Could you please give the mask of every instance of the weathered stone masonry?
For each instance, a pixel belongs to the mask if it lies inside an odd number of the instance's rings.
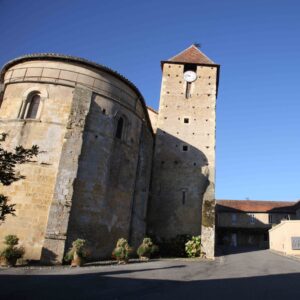
[[[23,57],[8,63],[2,70],[1,77],[4,84],[3,102],[1,108],[1,130],[9,134],[3,146],[10,149],[19,144],[29,147],[36,143],[42,151],[36,162],[22,166],[20,170],[27,178],[8,187],[1,187],[4,193],[8,194],[17,205],[17,218],[9,217],[0,229],[0,239],[11,233],[17,234],[26,249],[26,259],[41,259],[46,262],[61,262],[65,252],[74,238],[86,238],[90,246],[92,257],[109,257],[113,246],[119,237],[132,238],[133,243],[138,243],[145,232],[145,208],[148,196],[153,142],[153,133],[145,104],[141,94],[133,84],[117,73],[105,67],[78,58],[48,54]],[[42,97],[35,120],[20,116],[20,112],[25,105],[33,92]],[[117,124],[120,118],[124,120],[122,135],[116,138]]]
[[[73,196],[74,186],[74,182],[76,178],[78,170],[78,163],[83,141],[83,132],[85,124],[86,116],[89,110],[92,94],[90,90],[76,87],[74,91],[72,106],[65,135],[56,181],[53,199],[51,205],[49,213],[47,229],[45,235],[45,239],[41,259],[45,262],[50,262],[62,261],[65,249],[65,245]]]
[[[76,238],[86,238],[92,259],[109,257],[118,238],[127,238],[135,249],[147,233],[162,238],[170,238],[180,234],[202,234],[203,249],[209,257],[214,257],[214,218],[215,134],[215,111],[219,66],[215,64],[193,45],[168,61],[162,62],[163,73],[159,114],[147,107],[139,90],[129,81],[121,75],[104,66],[79,58],[53,54],[39,54],[22,57],[7,63],[1,71],[0,90],[0,132],[9,133],[2,145],[10,150],[20,144],[26,147],[37,144],[41,151],[36,161],[20,166],[19,171],[27,178],[7,187],[0,186],[0,192],[9,196],[16,205],[17,217],[9,216],[0,229],[0,241],[8,234],[17,234],[26,250],[26,258],[51,263],[62,263],[64,253]],[[183,73],[190,67],[198,77],[191,83],[187,83]],[[34,95],[40,99],[37,104],[33,104]],[[151,197],[149,193],[150,180],[152,186]]]
[[[215,179],[215,113],[219,66],[215,64],[195,47],[191,46],[180,54],[162,63],[162,79],[160,103],[157,122],[156,140],[154,154],[151,199],[150,203],[148,229],[150,234],[155,236],[159,239],[164,238],[171,238],[177,235],[202,235],[203,250],[208,257],[214,257],[215,219],[214,209],[215,205],[214,185]],[[185,80],[184,75],[188,70],[196,76],[192,83]]]

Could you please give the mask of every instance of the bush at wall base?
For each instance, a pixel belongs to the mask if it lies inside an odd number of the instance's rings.
[[[72,244],[72,246],[67,253],[64,258],[66,262],[71,262],[71,267],[79,267],[83,265],[85,260],[87,257],[87,252],[85,248],[86,241],[82,239],[76,239]]]
[[[6,246],[3,251],[2,250],[0,255],[1,261],[1,265],[3,266],[7,266],[12,267],[10,266],[15,266],[18,259],[22,258],[25,252],[24,248],[22,247],[17,247],[19,240],[17,236],[15,235],[6,235],[4,243]]]
[[[137,253],[140,259],[143,260],[149,260],[152,255],[157,253],[158,251],[158,246],[154,245],[151,239],[152,238],[144,238],[142,243],[137,250]]]
[[[112,253],[113,258],[117,260],[119,264],[124,264],[128,263],[131,252],[132,254],[132,249],[129,245],[126,239],[122,238],[120,238],[117,242],[116,246]]]
[[[191,258],[200,257],[204,256],[204,253],[201,252],[201,237],[200,235],[198,236],[193,236],[185,245],[185,249],[187,256]]]

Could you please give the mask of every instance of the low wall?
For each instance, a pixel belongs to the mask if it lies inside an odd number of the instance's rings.
[[[292,221],[282,221],[281,223],[269,230],[270,248],[272,250],[278,251],[288,255],[299,255],[300,257],[300,249],[298,250],[292,249],[292,237],[299,237],[300,239],[300,220],[294,220]]]

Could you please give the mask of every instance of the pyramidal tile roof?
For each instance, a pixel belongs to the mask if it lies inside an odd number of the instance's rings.
[[[174,62],[185,63],[206,64],[211,65],[215,65],[215,63],[210,59],[194,45],[191,45],[191,46],[184,50],[178,54],[169,59],[168,61]]]

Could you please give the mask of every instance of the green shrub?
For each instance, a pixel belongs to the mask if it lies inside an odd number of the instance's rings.
[[[158,252],[158,246],[154,245],[151,239],[152,238],[144,238],[142,244],[138,247],[137,252],[138,255],[141,259],[141,257],[145,257],[149,258],[154,254]]]
[[[22,258],[25,253],[25,251],[23,247],[6,247],[1,253],[1,257],[3,257],[7,259],[7,260],[16,259]]]
[[[16,235],[7,235],[4,242],[7,246],[2,250],[0,254],[1,258],[3,258],[7,260],[10,264],[14,265],[17,259],[22,258],[25,253],[25,251],[23,247],[17,247],[19,240]]]
[[[5,242],[3,242],[7,245],[12,247],[18,245],[19,239],[16,235],[8,235],[6,236],[5,237]]]
[[[194,236],[187,242],[186,242],[185,246],[185,250],[188,256],[189,257],[193,258],[196,257],[200,257],[201,253],[201,236]]]
[[[114,258],[120,262],[123,261],[123,262],[127,262],[132,251],[132,250],[128,243],[126,239],[122,238],[120,238],[117,242],[116,247],[113,251],[112,255],[113,257]]]
[[[68,262],[72,260],[73,260],[75,252],[79,257],[84,258],[88,257],[87,256],[87,253],[85,247],[86,241],[83,239],[78,239],[74,241],[73,240],[72,246],[66,254],[64,258],[64,260]]]

